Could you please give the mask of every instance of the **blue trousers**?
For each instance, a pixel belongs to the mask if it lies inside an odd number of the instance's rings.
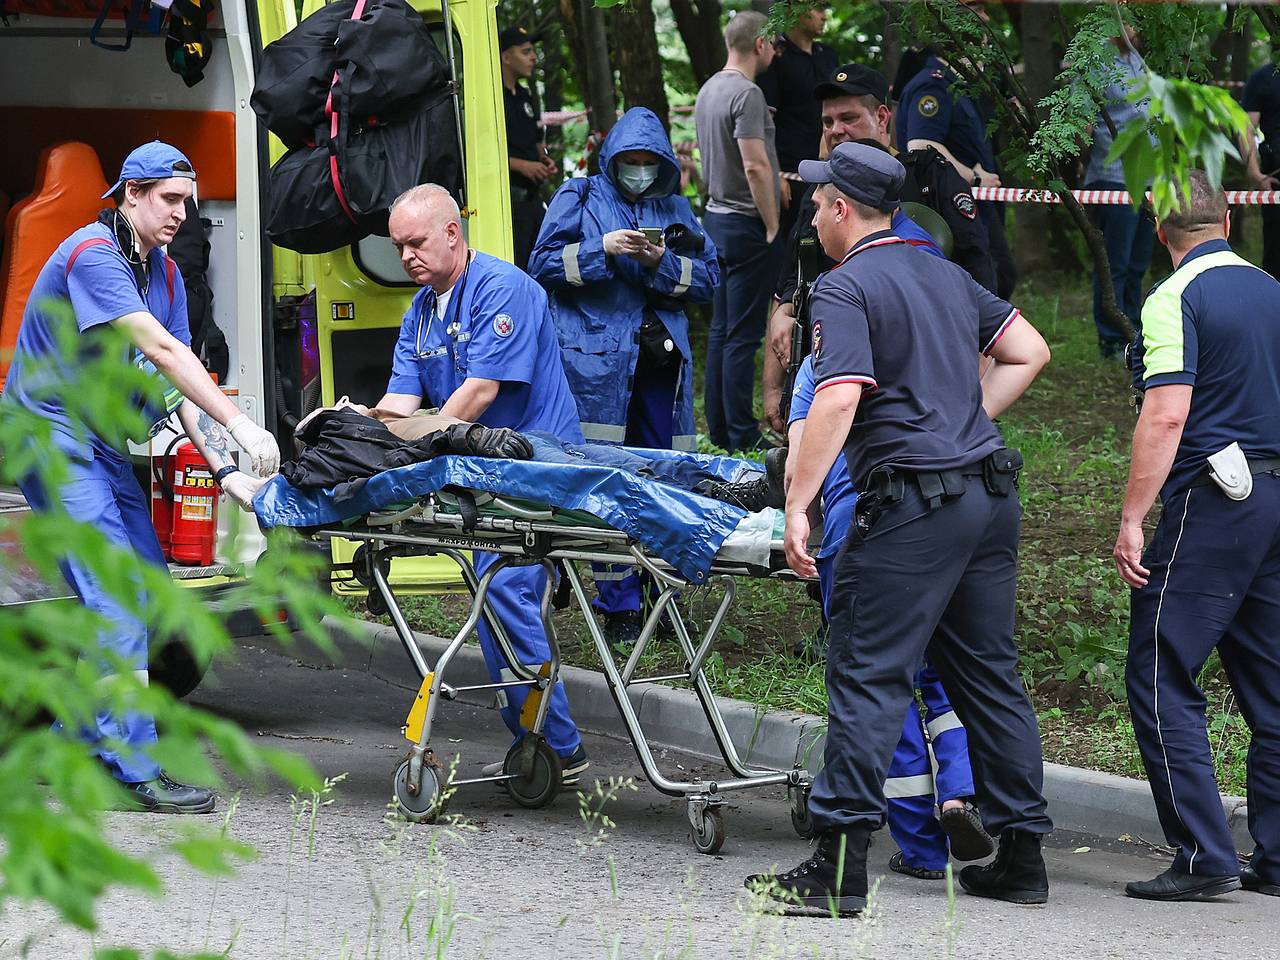
[[[888,769],[884,787],[888,827],[907,864],[931,870],[943,870],[949,858],[948,841],[935,815],[935,809],[946,801],[973,796],[975,792],[965,729],[958,719],[935,671],[926,659],[923,666],[915,675],[914,684],[925,703],[924,723],[914,698],[908,705],[900,737]],[[829,617],[836,555],[818,560],[818,567],[825,614]],[[931,742],[925,739],[926,724]]]
[[[1195,487],[1170,497],[1142,563],[1152,572],[1146,587],[1131,592],[1131,622],[1126,681],[1134,729],[1166,838],[1178,851],[1173,864],[1178,871],[1205,876],[1237,875],[1239,864],[1219,796],[1206,729],[1206,699],[1196,680],[1211,652],[1216,648],[1241,711],[1253,734],[1247,757],[1248,825],[1255,841],[1254,868],[1271,883],[1280,883],[1280,476],[1258,474],[1251,497],[1241,502],[1230,501],[1214,486]]]
[[[757,445],[761,437],[754,409],[755,358],[765,333],[769,301],[777,275],[777,264],[771,259],[776,246],[767,243],[763,221],[749,215],[706,213],[703,219],[705,229],[715,244],[720,264],[721,280],[713,295],[713,317],[708,336],[704,391],[704,410],[712,443],[729,451],[750,450]]]
[[[1001,497],[988,494],[980,477],[966,477],[964,494],[931,511],[913,482],[906,482],[903,500],[886,508],[865,536],[854,525],[837,560],[830,602],[829,650],[827,663],[828,727],[823,769],[815,780],[808,807],[818,830],[845,829],[857,825],[879,828],[886,815],[885,781],[902,733],[903,715],[912,698],[914,676],[927,651],[968,733],[976,799],[988,831],[994,835],[1011,827],[1044,834],[1052,829],[1042,792],[1043,767],[1037,721],[1020,680],[1013,636],[1020,504],[1016,495]]]
[[[678,364],[666,369],[656,369],[642,357],[637,363],[629,406],[624,442],[626,446],[668,450],[672,445],[675,396],[680,369]],[[592,566],[598,595],[593,604],[595,609],[606,614],[640,610],[642,597],[641,578],[632,567],[599,564]]]
[[[127,461],[97,457],[88,463],[71,462],[71,479],[60,489],[58,499],[72,519],[95,526],[112,544],[132,550],[145,562],[167,567],[150,519],[149,504]],[[125,782],[144,782],[158,777],[159,767],[146,752],[158,740],[153,717],[133,711],[121,715],[99,711],[94,725],[82,730],[82,735],[96,750],[103,763],[116,778]],[[105,591],[100,581],[79,563],[68,560],[59,565],[64,578],[81,602],[111,625],[98,636],[98,646],[129,664],[135,672],[145,677],[148,667],[148,633],[146,624]],[[50,510],[52,504],[39,480],[30,476],[19,483],[31,508],[41,512]],[[109,673],[117,668],[104,661],[102,669]],[[145,600],[138,584],[139,607]]]
[[[1143,213],[1128,204],[1096,206],[1094,213],[1095,223],[1102,232],[1110,268],[1116,302],[1135,329],[1139,327],[1144,294],[1143,279],[1151,262],[1155,239],[1154,223]],[[1095,275],[1093,298],[1094,318],[1100,344],[1105,351],[1122,350],[1126,342],[1125,335],[1108,321],[1102,311],[1102,293],[1100,279]],[[1127,187],[1120,182],[1101,181],[1088,184],[1085,189],[1106,189],[1123,190]]]
[[[535,669],[550,659],[550,649],[539,613],[546,575],[541,565],[508,567],[496,575],[488,593],[488,598],[520,662]],[[581,743],[581,736],[570,715],[568,700],[562,683],[557,683],[553,689],[543,731],[550,746],[563,758],[570,756]],[[516,681],[486,621],[481,619],[478,630],[481,647],[492,682]],[[513,687],[498,692],[500,712],[512,735],[518,738],[525,731],[520,722],[520,713],[531,688]],[[475,552],[473,560],[480,576],[499,558],[494,554]]]

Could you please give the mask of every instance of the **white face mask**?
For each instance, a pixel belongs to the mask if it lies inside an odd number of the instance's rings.
[[[635,196],[640,197],[657,180],[659,172],[659,164],[632,164],[619,161],[617,165],[617,178],[620,186]]]

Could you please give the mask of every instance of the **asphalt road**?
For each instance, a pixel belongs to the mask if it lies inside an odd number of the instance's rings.
[[[1091,958],[1274,957],[1280,953],[1280,911],[1276,899],[1240,892],[1214,903],[1162,905],[1125,899],[1122,883],[1158,873],[1168,861],[1141,846],[1073,834],[1053,836],[1048,852],[1053,897],[1048,907],[1014,907],[957,894],[951,904],[942,883],[917,881],[886,871],[893,844],[883,832],[871,849],[873,868],[884,873],[868,916],[842,920],[764,914],[742,889],[742,877],[774,865],[793,866],[808,849],[792,832],[782,791],[738,794],[727,810],[728,842],[717,857],[698,855],[688,839],[684,805],[647,788],[628,743],[589,735],[592,768],[585,788],[592,797],[595,779],[630,778],[635,783],[604,806],[613,827],[581,815],[582,800],[567,791],[545,810],[520,810],[494,786],[465,787],[452,800],[449,825],[410,826],[386,816],[392,773],[405,748],[399,732],[412,693],[364,673],[316,666],[244,641],[234,662],[223,662],[191,698],[272,744],[296,749],[328,777],[345,776],[315,815],[278,785],[228,785],[217,816],[198,818],[203,828],[217,830],[234,794],[240,797],[227,829],[260,852],[232,878],[214,879],[194,872],[164,848],[191,819],[114,813],[109,827],[126,850],[156,857],[169,891],[160,901],[117,891],[103,903],[96,937],[61,930],[41,910],[17,909],[0,918],[0,957],[91,958],[95,944],[223,953],[232,958],[338,958],[481,957],[562,958],[891,957]],[[443,705],[438,747],[460,753],[463,772],[502,756],[508,741],[496,712],[456,703]],[[661,761],[675,770],[711,766],[703,761],[666,750]]]

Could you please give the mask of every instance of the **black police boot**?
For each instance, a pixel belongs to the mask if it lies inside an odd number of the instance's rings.
[[[1251,864],[1241,869],[1239,878],[1241,885],[1245,890],[1275,897],[1280,897],[1280,883],[1273,883],[1263,879]]]
[[[642,628],[641,614],[637,611],[621,611],[603,614],[603,630],[606,641],[614,654],[621,657],[628,656],[639,638]]]
[[[1171,867],[1150,881],[1137,881],[1126,884],[1125,891],[1128,896],[1141,899],[1165,901],[1183,901],[1206,900],[1240,889],[1243,884],[1238,876],[1199,876],[1178,871]]]
[[[792,870],[779,874],[762,874],[749,876],[744,883],[747,888],[763,893],[780,902],[828,911],[834,910],[842,915],[859,913],[866,905],[868,888],[867,855],[872,830],[866,827],[855,827],[843,832],[827,831],[820,835],[812,855]],[[844,840],[843,864],[840,859],[842,835]]]
[[[1042,904],[1047,902],[1049,889],[1046,869],[1041,849],[1042,835],[1010,828],[1001,834],[997,855],[989,865],[965,867],[959,874],[960,884],[968,893],[1018,904]]]
[[[735,482],[715,480],[704,480],[694,488],[696,492],[713,499],[732,504],[750,512],[758,512],[768,507],[781,508],[785,506],[785,474],[786,448],[774,447],[766,453],[764,474]]]
[[[144,782],[120,784],[127,793],[132,809],[149,812],[179,814],[201,814],[213,812],[217,800],[212,790],[178,783],[170,778],[162,771],[156,779]]]

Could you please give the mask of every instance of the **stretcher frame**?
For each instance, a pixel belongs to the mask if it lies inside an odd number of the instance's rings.
[[[778,785],[788,789],[793,827],[804,837],[813,833],[806,806],[812,780],[799,762],[788,771],[753,767],[740,758],[703,668],[735,597],[734,577],[744,575],[795,579],[792,573],[717,559],[707,580],[723,587],[723,594],[697,646],[676,600],[679,593],[695,585],[623,532],[609,527],[566,522],[554,508],[535,507],[473,490],[461,495],[462,512],[454,512],[454,494],[433,492],[405,509],[369,514],[353,525],[312,530],[312,538],[353,540],[362,543],[349,569],[368,588],[371,613],[387,613],[400,641],[423,682],[416,704],[421,726],[416,738],[412,737],[413,711],[405,731],[413,747],[394,775],[397,805],[407,818],[425,823],[436,819],[455,788],[482,783],[502,783],[518,804],[533,807],[551,802],[561,785],[560,761],[542,734],[552,688],[559,678],[561,659],[552,614],[555,566],[562,570],[598,653],[606,682],[647,780],[662,794],[685,799],[695,847],[702,853],[717,853],[725,839],[722,805],[731,791]],[[532,687],[522,720],[530,732],[510,749],[500,775],[458,779],[445,776],[430,747],[437,705],[467,692]],[[675,781],[662,774],[628,691],[631,687],[676,680],[690,681],[731,778]],[[390,561],[397,556],[445,555],[457,563],[472,599],[470,613],[433,665],[429,664],[407,623],[389,577]],[[658,590],[627,661],[620,668],[591,607],[581,566],[594,563],[629,566],[649,574]],[[551,660],[536,669],[519,662],[487,596],[494,577],[501,569],[538,563],[549,573],[539,609]],[[451,663],[484,617],[515,679],[456,687],[444,681]],[[685,668],[681,672],[637,678],[636,674],[642,655],[656,636],[664,615],[668,615]],[[479,576],[467,551],[498,553],[499,559]],[[502,514],[479,513],[476,505],[496,507]],[[528,704],[537,698],[531,717]]]

